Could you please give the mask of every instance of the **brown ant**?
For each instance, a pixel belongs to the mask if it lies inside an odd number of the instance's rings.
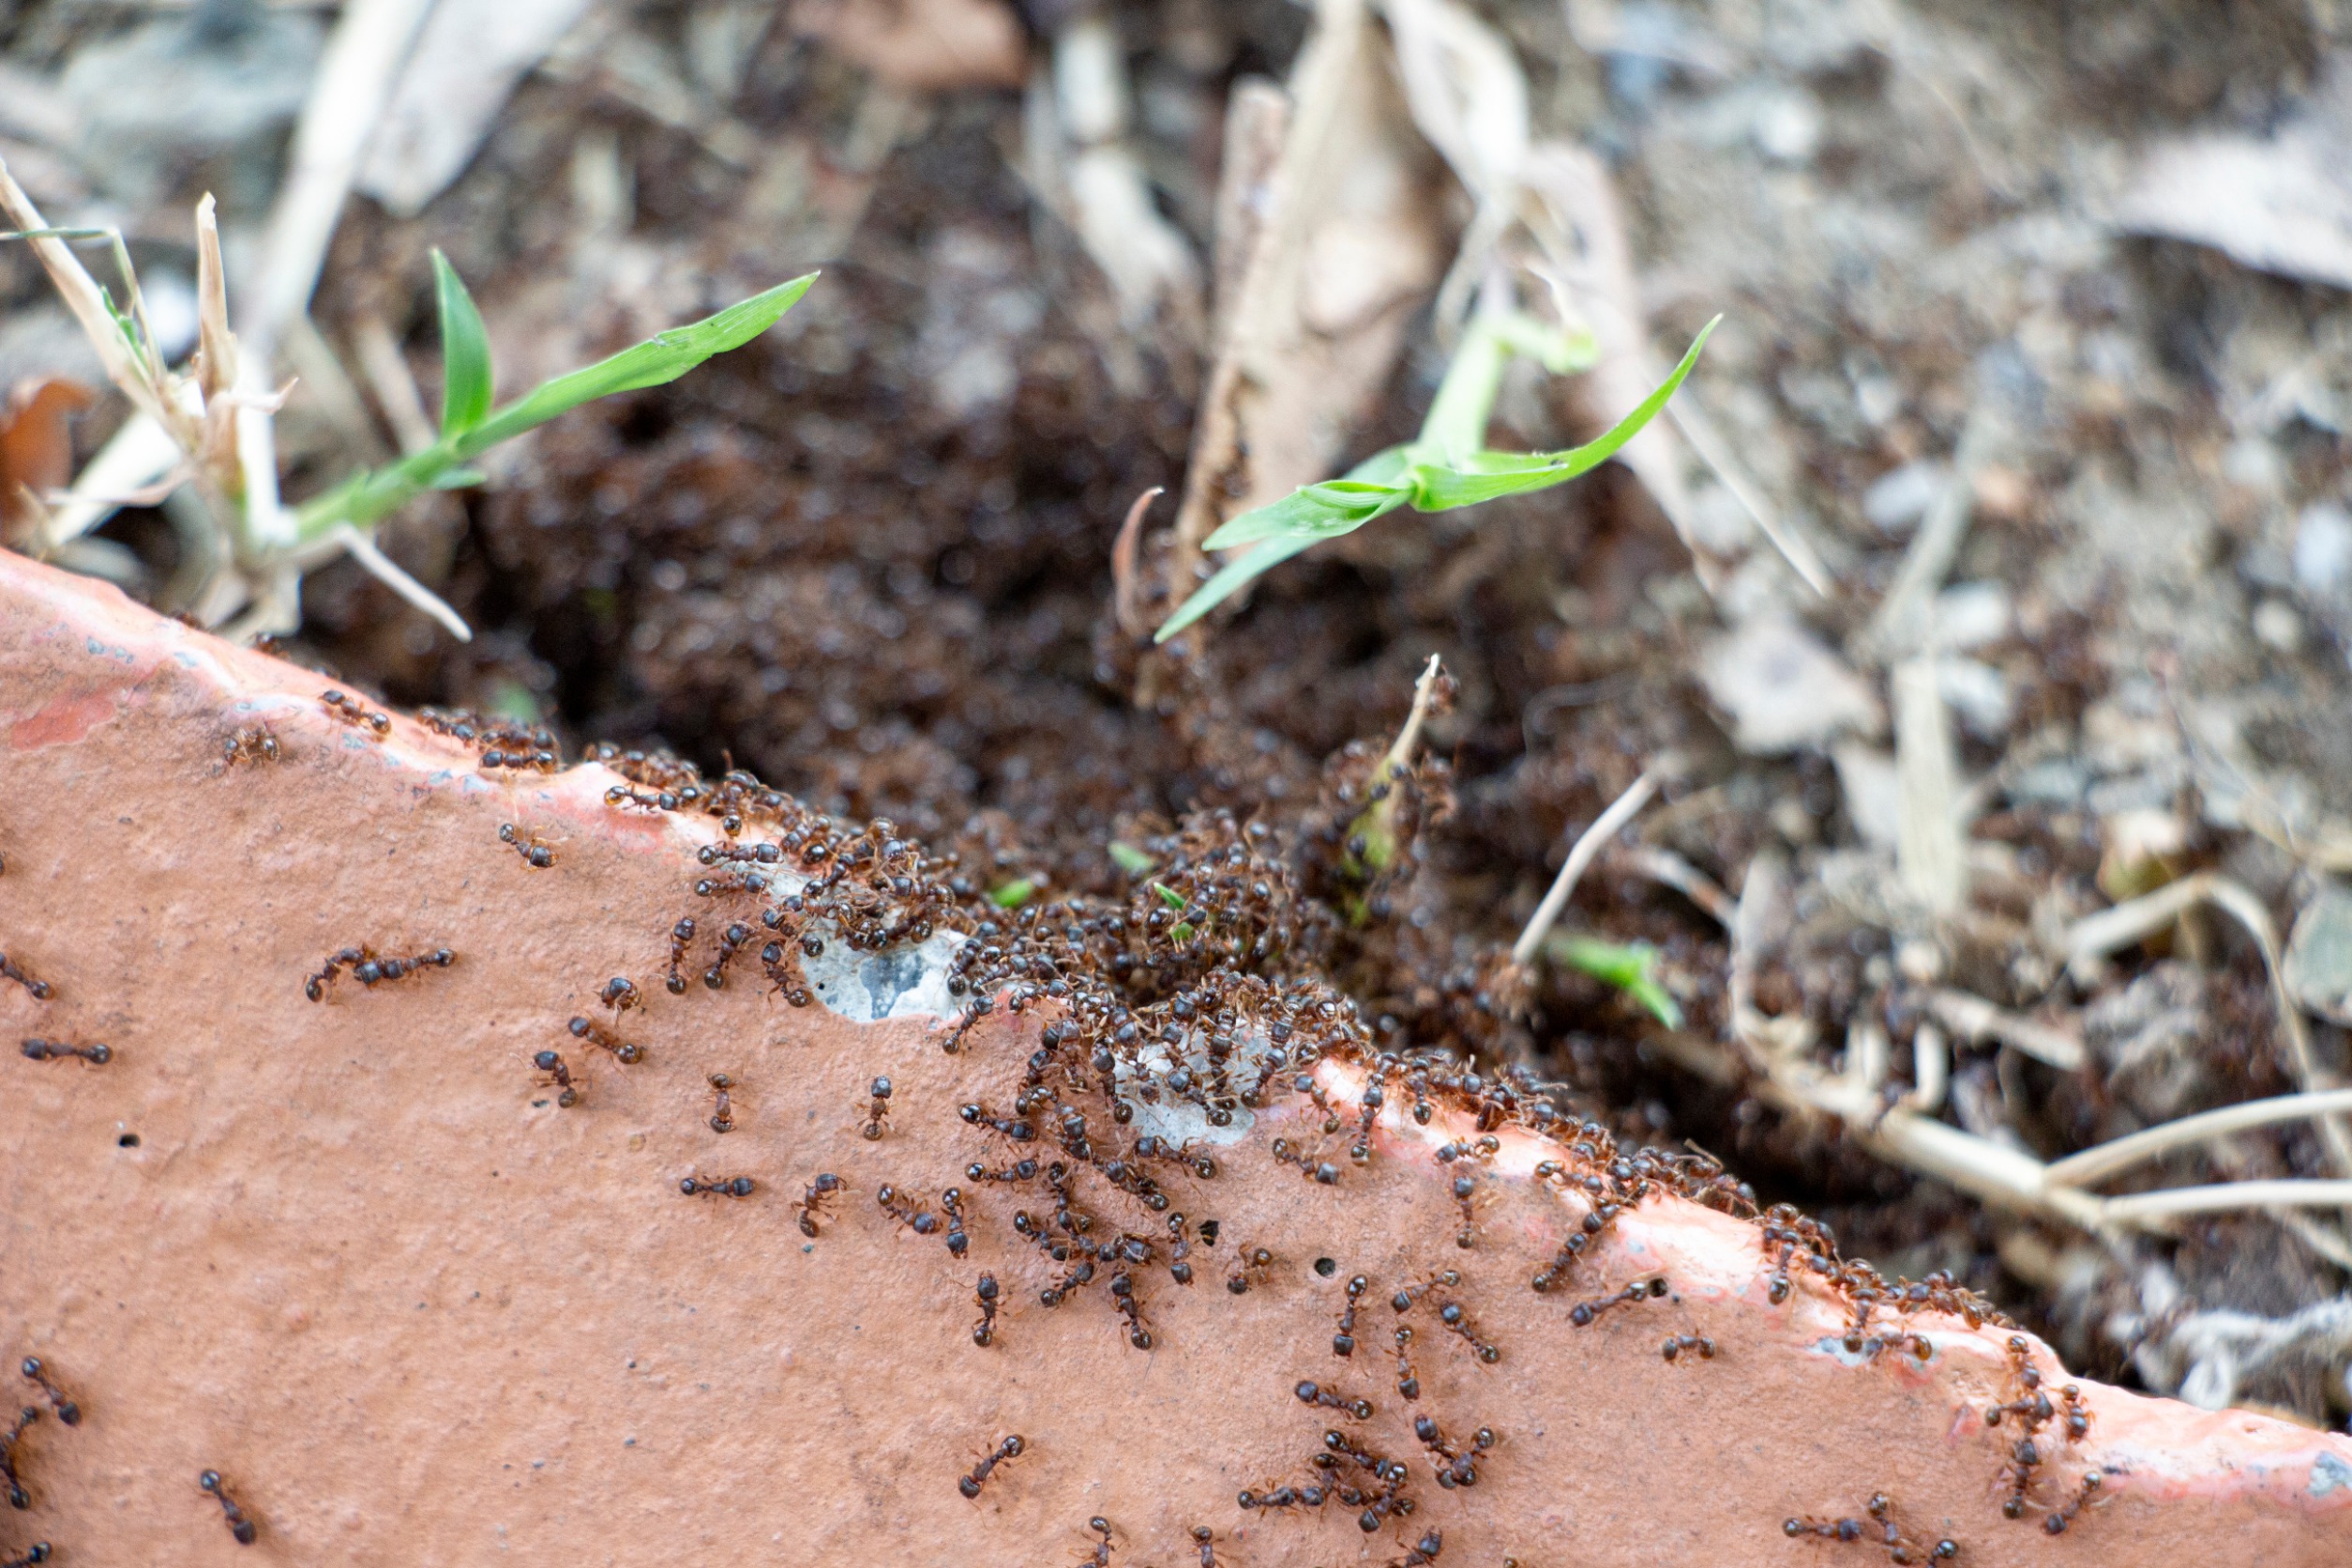
[[[35,1000],[49,1001],[54,992],[48,982],[35,978],[19,966],[4,952],[0,952],[0,977],[20,984]]]
[[[739,1199],[750,1196],[755,1189],[755,1181],[747,1176],[715,1179],[691,1176],[681,1180],[680,1190],[687,1196],[701,1195],[723,1196]]]
[[[60,1424],[70,1427],[80,1425],[81,1411],[78,1403],[66,1396],[61,1388],[48,1378],[44,1363],[38,1357],[26,1357],[21,1364],[21,1372],[23,1378],[37,1384],[49,1400]]]
[[[1467,1250],[1474,1244],[1477,1179],[1466,1171],[1454,1177],[1451,1189],[1460,1210],[1463,1223],[1455,1238],[1456,1245]],[[1435,1157],[1441,1164],[1451,1164],[1458,1160],[1470,1159],[1490,1162],[1500,1147],[1500,1140],[1491,1136],[1482,1136],[1473,1142],[1451,1141],[1438,1148]]]
[[[1127,1273],[1122,1272],[1113,1274],[1108,1283],[1115,1305],[1126,1321],[1129,1340],[1134,1348],[1147,1351],[1153,1348],[1154,1338],[1144,1325],[1139,1304],[1134,1292],[1132,1277]]]
[[[844,1184],[837,1176],[829,1172],[821,1173],[806,1187],[803,1199],[797,1201],[794,1207],[798,1213],[798,1228],[805,1236],[814,1239],[820,1235],[818,1223],[822,1211],[822,1205],[840,1192]]]
[[[241,1545],[250,1545],[257,1538],[257,1527],[245,1509],[232,1499],[219,1473],[212,1469],[201,1472],[198,1482],[200,1488],[217,1499],[223,1510],[224,1519],[234,1538]]]
[[[1017,1433],[1006,1437],[992,1451],[980,1458],[972,1471],[959,1480],[958,1490],[967,1500],[976,1500],[980,1495],[983,1486],[999,1464],[1021,1455],[1025,1446],[1024,1439]]]
[[[1345,1396],[1336,1390],[1324,1387],[1312,1380],[1301,1380],[1294,1389],[1294,1395],[1302,1403],[1341,1410],[1356,1421],[1369,1420],[1374,1413],[1374,1408],[1368,1400]]]
[[[893,1093],[893,1082],[888,1077],[876,1077],[869,1085],[868,1119],[862,1130],[864,1138],[869,1140],[877,1140],[882,1137],[889,1121],[889,1101]]]
[[[1217,1568],[1213,1530],[1207,1526],[1196,1526],[1191,1528],[1189,1534],[1198,1546],[1198,1560],[1199,1568]]]
[[[16,1447],[26,1428],[39,1420],[40,1412],[36,1406],[22,1406],[18,1418],[11,1428],[0,1436],[0,1477],[6,1480],[8,1500],[12,1508],[22,1511],[30,1509],[31,1496],[23,1485],[16,1466]]]
[[[667,989],[673,994],[684,994],[687,985],[680,970],[686,954],[696,934],[696,925],[692,916],[680,918],[670,934],[670,954],[666,984]]]
[[[1334,1185],[1338,1179],[1338,1168],[1333,1163],[1313,1161],[1286,1138],[1275,1138],[1271,1147],[1271,1154],[1277,1162],[1296,1167],[1305,1178],[1326,1185]]]
[[[364,945],[342,948],[325,959],[320,972],[306,978],[305,995],[314,1003],[324,1001],[325,988],[345,966],[351,969],[352,976],[366,988],[401,979],[426,967],[447,968],[454,962],[455,953],[446,947],[408,957],[381,957],[369,947]]]
[[[320,701],[329,715],[344,723],[368,729],[380,738],[390,732],[391,721],[385,714],[371,710],[339,690],[331,689],[322,693]]]
[[[53,1554],[53,1548],[48,1542],[37,1542],[30,1546],[23,1555],[11,1558],[0,1564],[0,1568],[31,1568],[35,1565],[47,1562]]]
[[[241,727],[224,741],[222,750],[225,766],[233,767],[239,761],[256,762],[261,761],[278,762],[282,760],[280,746],[274,734],[265,725]]]
[[[1467,1342],[1481,1364],[1493,1364],[1500,1359],[1500,1350],[1496,1346],[1480,1338],[1475,1326],[1458,1303],[1448,1301],[1441,1305],[1439,1316],[1442,1326]]]
[[[1470,1487],[1476,1484],[1477,1474],[1472,1455],[1489,1451],[1500,1440],[1491,1428],[1482,1426],[1472,1437],[1472,1454],[1463,1454],[1449,1443],[1435,1420],[1425,1415],[1415,1418],[1414,1430],[1417,1438],[1440,1463],[1434,1467],[1440,1488]]]
[[[1664,1360],[1672,1362],[1687,1351],[1695,1351],[1702,1359],[1712,1359],[1717,1352],[1717,1346],[1711,1338],[1704,1335],[1677,1335],[1668,1338],[1663,1343],[1661,1353]]]
[[[1105,1517],[1097,1515],[1088,1520],[1088,1529],[1100,1537],[1099,1541],[1089,1549],[1089,1555],[1078,1561],[1078,1568],[1109,1568],[1111,1558],[1111,1545],[1112,1528]]]
[[[1245,1294],[1250,1287],[1250,1275],[1255,1274],[1262,1276],[1274,1260],[1272,1251],[1262,1246],[1254,1246],[1242,1249],[1237,1264],[1229,1275],[1226,1285],[1229,1292],[1236,1295]]]
[[[1878,1528],[1880,1544],[1887,1547],[1890,1562],[1900,1565],[1953,1560],[1960,1554],[1957,1543],[1948,1538],[1939,1540],[1931,1547],[1924,1548],[1903,1533],[1892,1517],[1892,1501],[1885,1493],[1876,1493],[1866,1501],[1866,1510]],[[1790,1517],[1783,1522],[1784,1534],[1792,1539],[1811,1535],[1846,1544],[1861,1542],[1868,1529],[1862,1520],[1847,1517],[1832,1521]]]
[[[2098,1469],[2085,1473],[2076,1495],[2059,1509],[2046,1515],[2042,1523],[2044,1531],[2053,1536],[2064,1533],[2075,1516],[2090,1503],[2105,1484],[2105,1474]]]
[[[1410,1359],[1410,1349],[1415,1335],[1411,1328],[1400,1325],[1395,1330],[1394,1336],[1396,1369],[1396,1385],[1399,1395],[1410,1402],[1418,1399],[1420,1389],[1416,1370]]]
[[[28,1059],[36,1061],[52,1061],[79,1058],[94,1064],[103,1064],[111,1061],[113,1053],[110,1047],[102,1043],[81,1046],[70,1046],[61,1042],[34,1037],[22,1041],[22,1052]]]
[[[1285,1485],[1266,1491],[1244,1490],[1237,1495],[1237,1505],[1245,1512],[1262,1508],[1267,1509],[1299,1507],[1320,1509],[1328,1499],[1324,1488],[1311,1485],[1300,1488]]]
[[[896,1188],[887,1184],[876,1189],[877,1205],[893,1217],[902,1226],[912,1229],[918,1235],[927,1236],[935,1232],[940,1226],[937,1217],[927,1211],[915,1208],[912,1203],[902,1201]]]
[[[726,969],[752,939],[753,929],[742,921],[729,923],[721,931],[719,947],[711,965],[702,975],[703,982],[709,989],[724,988]]]
[[[639,1006],[642,1001],[642,995],[633,982],[625,976],[614,976],[608,980],[598,994],[599,1002],[617,1014],[626,1012]]]
[[[731,1130],[735,1124],[731,1110],[731,1097],[730,1092],[733,1085],[730,1076],[723,1073],[712,1073],[707,1076],[707,1081],[716,1093],[715,1110],[708,1120],[709,1124],[716,1133],[724,1134]]]
[[[568,1021],[567,1028],[572,1034],[611,1053],[619,1063],[633,1064],[643,1059],[642,1047],[620,1039],[585,1017],[574,1017]]]
[[[1358,1274],[1350,1278],[1346,1288],[1347,1303],[1332,1343],[1334,1355],[1345,1358],[1350,1357],[1355,1347],[1353,1332],[1360,1299],[1370,1284],[1365,1275]]]
[[[1579,1327],[1588,1326],[1610,1309],[1621,1304],[1636,1304],[1644,1300],[1664,1298],[1667,1293],[1668,1286],[1663,1277],[1646,1281],[1638,1281],[1611,1295],[1578,1304],[1570,1314],[1572,1323]]]
[[[968,1238],[965,1227],[960,1189],[951,1186],[943,1191],[941,1199],[948,1229],[945,1244],[951,1254],[959,1258],[968,1250]]]
[[[1424,1568],[1427,1564],[1434,1562],[1441,1552],[1443,1545],[1441,1531],[1432,1527],[1401,1559],[1394,1560],[1389,1568]]]
[[[972,1331],[972,1341],[977,1347],[986,1348],[992,1344],[1000,1293],[1000,1288],[994,1276],[985,1274],[979,1277],[974,1296],[983,1316]]]
[[[513,823],[502,823],[498,831],[498,838],[515,849],[520,858],[532,868],[548,868],[555,862],[551,847],[536,834],[522,835]]]
[[[580,1098],[570,1069],[560,1053],[551,1049],[543,1049],[534,1054],[533,1063],[535,1068],[550,1076],[542,1081],[547,1086],[560,1088],[557,1106],[567,1108],[577,1104]]]

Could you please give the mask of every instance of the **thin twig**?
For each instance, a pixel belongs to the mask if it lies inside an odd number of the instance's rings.
[[[1931,991],[1927,998],[1928,1010],[1944,1025],[1974,1043],[1989,1039],[2011,1047],[2061,1071],[2080,1071],[2088,1058],[2080,1037],[2035,1018],[2003,1009],[1970,993],[1947,988]]]
[[[1549,890],[1511,950],[1513,962],[1523,966],[1532,961],[1544,939],[1565,906],[1580,877],[1609,840],[1647,805],[1656,792],[1665,771],[1663,760],[1647,770],[1590,825],[1575,843]]]
[[[1827,599],[1835,584],[1832,575],[1808,540],[1793,530],[1756,490],[1715,430],[1711,417],[1688,396],[1668,400],[1666,411],[1692,450],[1743,509],[1762,535],[1815,595]]]
[[[412,605],[432,616],[460,641],[471,641],[471,629],[454,610],[430,590],[392,561],[364,534],[348,523],[338,523],[331,535],[360,565]]]
[[[2250,1181],[2160,1190],[2098,1199],[2100,1216],[2115,1224],[2133,1224],[2190,1214],[2269,1208],[2352,1207],[2352,1180],[2308,1180],[2280,1179]]]
[[[2183,1147],[2196,1145],[2252,1128],[2352,1110],[2352,1088],[2284,1095],[2228,1106],[2181,1118],[2110,1140],[2050,1164],[2046,1180],[2056,1185],[2083,1186],[2101,1181],[2117,1172]]]
[[[1136,497],[1116,537],[1112,556],[1114,585],[1114,615],[1121,631],[1130,638],[1139,640],[1150,633],[1138,602],[1138,560],[1141,524],[1153,501],[1164,493],[1164,487],[1153,487]]]

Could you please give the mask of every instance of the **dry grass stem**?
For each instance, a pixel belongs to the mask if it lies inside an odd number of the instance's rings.
[[[1564,908],[1578,881],[1599,852],[1653,797],[1667,769],[1664,758],[1646,771],[1586,829],[1575,843],[1550,888],[1512,949],[1512,962],[1524,966],[1531,962],[1542,942]]]

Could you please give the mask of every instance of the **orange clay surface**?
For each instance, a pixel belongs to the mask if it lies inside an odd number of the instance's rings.
[[[2010,1426],[1987,1431],[1983,1408],[2013,1395],[2003,1331],[1922,1314],[1931,1359],[1844,1350],[1845,1307],[1806,1274],[1776,1307],[1753,1225],[1675,1199],[1646,1202],[1552,1295],[1528,1286],[1582,1211],[1527,1175],[1553,1149],[1507,1131],[1467,1250],[1438,1145],[1471,1129],[1451,1110],[1418,1127],[1392,1094],[1363,1168],[1303,1098],[1278,1098],[1217,1155],[1214,1180],[1168,1175],[1178,1210],[1220,1228],[1186,1289],[1158,1261],[1135,1272],[1153,1349],[1134,1349],[1100,1280],[1054,1311],[1038,1304],[1054,1266],[1012,1231],[1013,1198],[961,1175],[1023,1153],[957,1119],[959,1102],[1007,1099],[1042,1019],[998,1011],[949,1056],[939,1019],[899,996],[912,958],[870,972],[866,1021],[783,1003],[746,964],[724,990],[663,991],[671,922],[720,912],[689,892],[705,822],[612,810],[603,768],[486,779],[468,750],[400,716],[383,741],[324,714],[321,678],[157,618],[106,588],[0,555],[0,946],[54,996],[0,986],[0,1374],[37,1353],[85,1412],[75,1428],[44,1417],[15,1448],[31,1510],[0,1510],[0,1547],[52,1541],[58,1563],[1067,1564],[1087,1556],[1091,1515],[1112,1524],[1115,1564],[1193,1565],[1204,1525],[1222,1565],[1389,1563],[1434,1527],[1444,1567],[1876,1563],[1885,1546],[1784,1537],[1787,1516],[1858,1517],[1878,1491],[1920,1551],[1949,1536],[1967,1563],[2352,1563],[2352,1440],[2082,1383],[2093,1422],[2079,1444],[2049,1429],[2024,1519],[2002,1517]],[[1330,1428],[1410,1466],[1416,1513],[1364,1535],[1351,1507],[1244,1513],[1239,1490],[1308,1482]],[[1390,1292],[1448,1267],[1494,1365],[1415,1307],[1418,1402],[1397,1396]],[[362,942],[392,954],[451,947],[454,965],[307,1002],[302,981],[332,950]],[[620,1022],[646,1060],[626,1067],[565,1032],[610,975],[633,976],[648,1000]],[[942,1187],[966,1187],[970,1255],[897,1226],[874,1203],[885,1182],[935,1209]],[[1483,1425],[1500,1435],[1470,1489],[1440,1489],[1411,1424],[1425,1413],[1457,1444]],[[813,1243],[795,1227],[792,1201],[821,1169],[848,1184]],[[259,1523],[259,1544],[239,1548],[196,1476],[212,1468]],[[1657,1276],[1672,1293],[1572,1326],[1575,1303]],[[24,1035],[112,1046],[106,1064],[22,1058]],[[2097,1467],[2103,1497],[2055,1539],[2040,1524]],[[1342,1166],[1329,1187],[1271,1159],[1281,1135]],[[562,1109],[529,1058],[563,1048],[584,1099]],[[1300,1404],[1304,1378],[1374,1402],[1368,1422]],[[1349,1360],[1330,1347],[1349,1278],[1370,1277]],[[265,723],[283,758],[226,766],[223,741]],[[968,1501],[957,1481],[1007,1434],[1025,1445]],[[992,1346],[972,1343],[980,1274],[1004,1286]],[[554,846],[554,867],[535,871],[497,834],[509,821]],[[887,1136],[860,1137],[874,1075],[896,1080]],[[756,1178],[748,1199],[682,1196],[692,1174]],[[1334,1059],[1317,1070],[1347,1117],[1362,1069]],[[733,1078],[734,1131],[713,1132],[711,1071]],[[1274,1255],[1244,1295],[1225,1286],[1243,1246]],[[1668,1334],[1709,1335],[1719,1353],[1662,1360]],[[1140,1235],[1165,1236],[1153,1215],[1102,1206]],[[2046,1388],[2067,1376],[2036,1342]]]

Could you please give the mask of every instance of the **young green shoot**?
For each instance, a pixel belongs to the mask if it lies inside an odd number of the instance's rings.
[[[1035,880],[1024,878],[1009,882],[990,890],[988,895],[989,901],[998,908],[1010,911],[1020,908],[1033,897],[1037,890]]]
[[[1130,877],[1140,876],[1150,872],[1156,863],[1153,857],[1123,842],[1113,840],[1108,844],[1108,853],[1114,864]]]
[[[466,288],[439,250],[432,254],[444,362],[444,389],[439,437],[432,445],[353,478],[297,508],[300,536],[308,542],[342,524],[367,530],[426,490],[468,488],[483,480],[471,462],[490,448],[595,399],[668,384],[716,354],[746,344],[776,323],[813,285],[813,273],[769,289],[695,324],[664,332],[590,367],[552,379],[493,413],[493,371],[486,329]]]
[[[1186,902],[1183,896],[1160,882],[1154,882],[1149,885],[1168,909],[1181,915],[1186,907]],[[1171,929],[1171,939],[1180,944],[1191,940],[1196,931],[1189,922],[1180,920]]]
[[[1545,943],[1545,955],[1555,962],[1621,989],[1669,1029],[1680,1029],[1684,1018],[1679,1004],[1655,976],[1658,950],[1647,942],[1617,944],[1584,936],[1560,935]]]
[[[1374,455],[1339,478],[1302,487],[1286,498],[1231,520],[1203,540],[1204,549],[1236,553],[1154,633],[1165,643],[1269,569],[1327,539],[1340,536],[1401,507],[1434,513],[1547,488],[1575,478],[1611,458],[1658,414],[1689,374],[1720,317],[1707,324],[1666,382],[1613,428],[1589,445],[1555,452],[1510,453],[1484,448],[1484,438],[1509,359],[1515,354],[1537,359],[1557,375],[1591,367],[1598,353],[1590,335],[1551,327],[1519,311],[1485,312],[1471,319],[1415,441]]]

